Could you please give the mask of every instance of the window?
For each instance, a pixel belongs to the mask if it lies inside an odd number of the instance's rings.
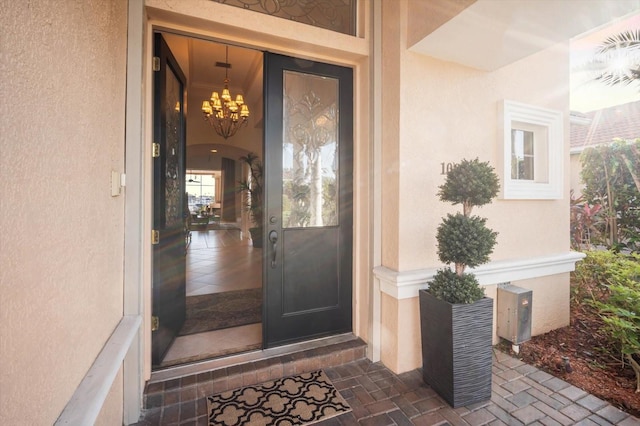
[[[502,177],[502,198],[507,199],[557,199],[562,198],[563,167],[563,145],[564,147],[562,113],[560,112],[508,101],[502,103],[504,131]]]
[[[511,142],[512,146],[511,165],[511,179],[522,180],[534,180],[534,164],[535,159],[534,150],[534,132],[517,129],[512,129]]]
[[[193,171],[189,170],[186,177],[186,190],[188,194],[188,203],[189,209],[192,213],[196,214],[204,210],[209,206],[215,203],[219,202],[218,190],[219,184],[219,177],[217,178],[214,172]]]
[[[268,1],[244,0],[212,0],[224,4],[274,16],[350,35],[356,35],[356,17],[357,7],[356,0],[326,0],[322,1],[294,0],[281,1],[277,0]]]

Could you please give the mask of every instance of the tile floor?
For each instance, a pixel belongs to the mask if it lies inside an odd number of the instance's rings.
[[[494,351],[492,397],[490,401],[454,409],[448,406],[422,379],[420,369],[398,375],[394,374],[380,363],[372,363],[366,359],[360,359],[340,365],[323,368],[335,386],[352,408],[352,412],[316,424],[325,426],[358,425],[368,426],[415,425],[606,425],[640,426],[640,419],[632,416],[564,381],[498,351]],[[245,376],[255,378],[260,371],[270,371],[270,363],[261,370],[252,370],[238,367],[234,375],[217,376],[211,372],[188,379],[176,380],[164,383],[163,403],[146,410],[137,426],[158,425],[207,425],[206,396],[225,389],[216,390],[216,384],[220,385],[223,379],[226,385],[230,377],[237,377],[237,387],[241,387]]]
[[[240,229],[223,229],[225,230],[192,231],[192,240],[187,252],[187,296],[191,296],[251,288],[257,288],[262,286],[262,250],[253,248],[250,240],[241,238]]]
[[[218,229],[203,231],[192,231],[191,242],[187,251],[186,264],[186,297],[221,292],[262,287],[262,250],[253,248],[250,240],[241,238],[240,229]],[[167,367],[183,363],[232,354],[250,347],[261,347],[262,331],[261,324],[251,324],[251,325],[177,337],[165,356],[161,367]]]
[[[257,350],[261,348],[262,336],[262,325],[258,323],[241,326],[177,337],[165,356],[162,365],[164,367],[206,359],[218,357],[236,353],[249,349]]]

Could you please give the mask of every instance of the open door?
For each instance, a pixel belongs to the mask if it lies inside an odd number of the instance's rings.
[[[187,209],[185,195],[185,139],[186,135],[185,94],[185,78],[161,34],[155,33],[154,38],[154,150],[153,166],[154,186],[153,238],[154,242],[153,257],[153,282],[152,301],[153,305],[152,362],[154,366],[159,365],[184,322],[186,293],[185,254],[186,250],[185,229]]]
[[[270,347],[302,340],[352,331],[352,246],[353,90],[352,69],[272,54],[265,52],[265,221],[264,242],[265,310],[263,327],[265,346]]]

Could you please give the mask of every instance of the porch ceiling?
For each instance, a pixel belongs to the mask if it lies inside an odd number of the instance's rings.
[[[451,19],[409,46],[409,50],[436,58],[487,71],[495,70],[537,52],[618,19],[640,9],[640,0],[509,0],[477,0]],[[411,19],[412,24],[418,25],[419,19]],[[411,34],[416,34],[416,28],[410,28]]]

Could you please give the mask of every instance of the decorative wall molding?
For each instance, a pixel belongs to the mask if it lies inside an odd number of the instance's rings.
[[[575,270],[575,263],[585,257],[584,253],[574,252],[569,252],[550,256],[521,259],[512,259],[492,262],[475,268],[469,268],[467,271],[475,274],[481,285],[492,285],[502,283],[535,278],[569,272]],[[398,272],[382,266],[373,269],[374,276],[380,281],[380,291],[398,299],[404,299],[418,297],[418,290],[428,288],[428,282],[432,280],[439,267],[408,271]]]

